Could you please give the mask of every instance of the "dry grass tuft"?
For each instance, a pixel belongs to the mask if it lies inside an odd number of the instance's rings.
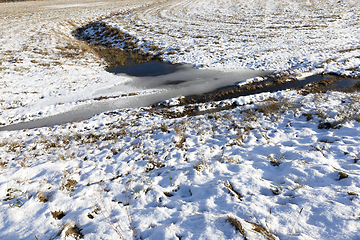
[[[0,167],[6,167],[7,163],[8,162],[2,161],[0,161]]]
[[[51,214],[54,219],[58,220],[62,219],[65,215],[63,211],[52,211]]]
[[[163,162],[154,160],[152,157],[149,161],[150,162],[146,165],[145,170],[147,172],[149,172],[156,168],[161,168],[165,167],[165,164]]]
[[[343,172],[339,171],[338,173],[339,177],[338,181],[340,181],[342,179],[348,178],[348,174],[347,174]]]
[[[81,232],[82,229],[77,226],[77,225],[74,224],[72,225],[67,229],[65,233],[65,237],[71,236],[76,239],[80,239],[84,237],[82,233]]]
[[[186,136],[183,135],[179,141],[176,145],[176,147],[181,148],[183,147],[183,145],[186,141]]]
[[[281,163],[285,158],[285,154],[281,154],[280,152],[276,154],[272,154],[267,157],[267,160],[269,160],[271,165],[274,166],[279,166]]]
[[[360,159],[360,154],[356,155],[354,157],[354,163],[357,163]]]
[[[340,123],[335,121],[336,122],[320,122],[318,126],[318,129],[339,129],[341,128],[341,124]]]
[[[163,123],[162,123],[160,127],[160,129],[162,132],[166,132],[169,133],[170,132],[168,128],[168,126]]]
[[[37,196],[39,201],[43,203],[47,202],[49,200],[49,196],[44,192],[40,192],[42,191],[38,192]]]
[[[209,168],[209,167],[208,163],[204,160],[203,160],[201,161],[200,161],[196,164],[194,165],[194,169],[199,172],[200,172],[205,169],[208,168]]]
[[[20,150],[24,147],[22,143],[16,141],[10,140],[12,141],[3,142],[5,146],[6,144],[7,146],[7,151],[10,152],[16,152]]]
[[[186,123],[187,122],[183,121],[179,123],[174,126],[174,131],[175,131],[177,135],[182,136],[184,133],[186,129]]]
[[[226,221],[230,223],[239,233],[241,233],[244,238],[244,240],[247,240],[244,229],[243,228],[239,220],[237,220],[237,219],[230,216],[227,216],[226,219]]]
[[[267,230],[263,227],[255,223],[249,221],[245,221],[248,223],[252,225],[252,231],[256,232],[260,234],[267,240],[275,240],[278,238],[275,236],[269,231]]]
[[[311,113],[302,113],[303,116],[305,116],[307,121],[309,121],[313,119],[313,114]]]
[[[255,108],[255,110],[259,112],[264,114],[266,116],[270,116],[275,114],[278,113],[281,108],[283,104],[277,100],[271,99],[266,102],[262,104]]]
[[[75,187],[77,183],[77,181],[72,179],[68,179],[60,185],[60,190],[64,190],[68,192],[70,194],[75,191]]]
[[[236,196],[241,202],[243,197],[238,191],[235,190],[233,186],[229,181],[225,181],[224,184],[226,188],[227,188],[229,192],[232,196]]]

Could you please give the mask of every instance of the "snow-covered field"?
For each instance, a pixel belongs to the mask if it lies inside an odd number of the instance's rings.
[[[125,108],[99,114],[87,120],[48,127],[0,132],[0,239],[132,239],[143,239],[360,239],[360,94],[333,92],[304,95],[292,90],[275,93],[265,93],[210,103],[180,106],[181,98],[173,98],[160,107]],[[334,73],[355,77],[360,76],[360,3],[356,0],[308,0],[238,1],[214,0],[186,1],[79,1],[60,0],[8,3],[0,3],[0,124],[5,126],[44,118],[76,109],[85,109],[98,102],[111,106],[113,99],[105,97],[117,95],[130,102],[151,94],[162,93],[164,89],[143,89],[130,87],[134,77],[105,72],[106,62],[98,57],[88,45],[74,38],[71,32],[95,20],[99,20],[134,37],[137,49],[155,54],[161,51],[166,61],[192,64],[197,68],[230,72],[256,70],[270,70],[281,76],[303,77],[323,73]],[[197,115],[193,113],[207,110],[214,112]],[[115,85],[117,92],[108,92]],[[229,110],[217,111],[225,106]]]

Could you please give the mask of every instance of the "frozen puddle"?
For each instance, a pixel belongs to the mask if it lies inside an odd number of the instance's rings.
[[[190,65],[173,65],[168,63],[158,62],[149,62],[135,66],[130,66],[120,69],[108,70],[116,74],[125,74],[133,76],[131,81],[106,88],[100,89],[94,93],[98,95],[115,94],[121,92],[125,89],[133,89],[139,92],[147,90],[157,90],[149,94],[142,94],[135,96],[123,97],[93,102],[88,104],[75,107],[68,111],[55,115],[32,121],[14,124],[6,126],[0,128],[0,131],[11,130],[17,130],[42,127],[57,125],[75,121],[88,119],[97,114],[108,111],[124,108],[130,108],[145,107],[172,98],[180,96],[199,95],[216,90],[216,89],[236,84],[250,78],[268,74],[271,72],[248,70],[241,70],[230,72],[225,72],[213,70],[203,70],[195,69]]]
[[[195,69],[190,65],[177,64],[173,65],[168,63],[152,61],[150,62],[128,67],[111,70],[108,71],[118,74],[125,74],[133,76],[133,80],[124,84],[115,85],[95,92],[95,94],[105,94],[119,92],[125,87],[139,91],[153,89],[158,89],[162,92],[155,95],[161,95],[160,100],[151,103],[151,104],[171,98],[179,96],[200,95],[227,86],[234,85],[247,79],[272,73],[269,71],[240,70],[237,71],[227,72],[213,70],[203,70]],[[148,96],[149,98],[153,98],[155,96]],[[128,106],[131,107],[140,107],[138,106]]]

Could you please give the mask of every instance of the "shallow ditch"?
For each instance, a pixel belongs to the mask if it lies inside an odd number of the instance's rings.
[[[138,46],[139,40],[132,36],[102,22],[98,21],[86,25],[74,31],[73,35],[93,48],[101,58],[105,59],[108,64],[107,71],[116,74],[124,73],[136,77],[147,77],[171,74],[184,69],[181,64],[173,64],[162,62],[161,59],[162,50],[157,47],[147,43]],[[203,103],[204,102],[217,101],[265,92],[274,92],[289,89],[295,89],[304,95],[310,93],[317,93],[329,91],[343,91],[348,92],[359,91],[359,79],[355,78],[348,78],[330,74],[326,75],[318,75],[309,77],[303,80],[298,80],[294,78],[269,76],[265,81],[239,86],[235,85],[223,86],[211,91],[204,93],[191,95],[187,94],[182,100],[181,104]],[[166,82],[169,85],[177,85],[186,82],[180,75],[177,79],[173,79]],[[147,54],[141,50],[145,47],[149,50]],[[156,88],[160,84],[153,83]],[[150,88],[151,83],[145,85]],[[193,78],[199,77],[196,73]],[[142,79],[149,82],[149,79]],[[217,75],[213,80],[218,77]]]
[[[146,95],[128,95],[125,97],[114,97],[115,99],[105,97],[87,105],[77,106],[67,112],[41,119],[0,127],[0,131],[11,130],[17,130],[51,126],[62,124],[70,122],[84,120],[103,112],[118,114],[115,110],[123,108],[151,106],[154,109],[163,108],[164,117],[174,118],[179,117],[201,115],[239,107],[235,104],[224,106],[215,106],[212,110],[199,111],[198,108],[188,104],[217,101],[265,92],[274,92],[287,89],[296,89],[300,94],[319,93],[329,91],[339,91],[352,92],[360,90],[360,79],[350,78],[343,78],[339,76],[327,75],[314,76],[301,80],[292,79],[288,80],[269,77],[264,81],[256,83],[247,84],[240,87],[234,84],[239,77],[236,73],[225,73],[217,71],[206,71],[194,69],[188,66],[178,65],[176,71],[171,71],[167,74],[143,77],[139,77],[134,81],[135,85],[146,87],[143,83],[149,81],[150,86],[154,86],[154,81],[156,82],[161,76],[161,80],[159,84],[162,88],[169,86],[168,90],[156,94]],[[165,109],[172,107],[159,103],[167,99],[178,96],[177,94],[186,95],[186,93],[193,93],[194,88],[191,82],[184,78],[176,78],[178,72],[186,72],[192,75],[203,74],[211,76],[214,85],[199,85],[210,87],[211,90],[202,89],[201,95],[191,94],[181,99],[179,105],[183,105],[187,106],[182,113],[167,112]],[[216,88],[216,82],[221,82],[222,79],[220,75],[224,76],[229,81],[236,81],[231,86]],[[243,74],[244,79],[260,75],[260,72]],[[166,81],[168,75],[173,77]],[[179,76],[185,75],[181,73]]]
[[[188,65],[166,63],[161,61],[161,51],[155,47],[146,46],[151,50],[146,54],[141,51],[142,46],[138,46],[135,38],[101,22],[93,22],[74,31],[73,35],[86,43],[102,58],[108,63],[107,71],[116,74],[127,74],[133,76],[133,81],[125,83],[140,90],[154,89],[160,89],[159,93],[146,95],[128,94],[119,94],[109,97],[108,93],[117,93],[124,85],[120,85],[102,89],[103,97],[94,98],[95,102],[81,106],[77,106],[67,112],[41,119],[0,127],[0,131],[11,130],[19,130],[27,128],[34,128],[57,125],[75,121],[85,120],[100,113],[123,108],[131,108],[151,106],[155,108],[166,108],[170,107],[159,103],[165,100],[179,96],[186,96],[181,98],[180,105],[217,101],[266,92],[274,92],[289,89],[298,90],[300,94],[318,93],[329,91],[339,91],[352,92],[360,90],[360,79],[352,78],[345,78],[335,75],[319,75],[309,77],[303,80],[287,77],[273,77],[271,72],[253,71],[224,72],[212,70],[200,70]],[[217,107],[207,111],[199,111],[189,105],[188,110],[178,117],[191,116],[224,110],[237,107],[235,104],[229,106]],[[238,86],[238,83],[251,78],[267,75],[264,81]]]

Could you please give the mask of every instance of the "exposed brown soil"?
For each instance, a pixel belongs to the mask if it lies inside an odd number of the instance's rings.
[[[348,78],[340,76],[333,76],[333,77],[316,82],[313,82],[308,84],[304,86],[294,88],[292,89],[298,90],[300,94],[305,95],[313,93],[324,93],[328,91],[337,91],[350,93],[351,92],[358,92],[360,89],[360,78]],[[351,81],[350,83],[347,81]]]
[[[300,94],[305,95],[311,93],[323,93],[328,91],[357,92],[360,90],[360,78],[348,78],[336,75],[332,76],[328,75],[319,75],[308,78],[310,80],[296,80],[295,78],[279,77],[269,77],[263,82],[247,84],[240,87],[238,86],[231,86],[216,90],[212,92],[204,94],[200,96],[187,96],[181,100],[182,105],[204,102],[218,101],[247,95],[251,95],[264,92],[273,92],[288,89],[298,90]]]

